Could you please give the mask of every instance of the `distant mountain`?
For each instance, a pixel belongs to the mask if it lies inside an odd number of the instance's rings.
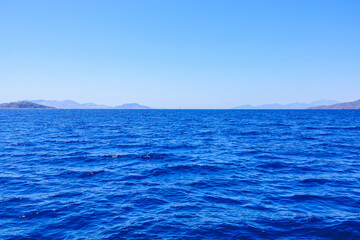
[[[137,104],[138,103],[127,103],[129,104],[124,104],[120,106],[116,106],[115,109],[151,109],[150,107]]]
[[[27,101],[31,102],[48,106],[54,107],[60,109],[150,109],[150,107],[145,106],[134,103],[124,104],[120,106],[112,107],[113,106],[100,105],[92,103],[86,103],[82,104],[71,100],[65,100],[61,101],[53,100],[29,100]]]
[[[0,108],[4,109],[54,109],[54,107],[47,106],[31,102],[25,101],[19,101],[21,102],[16,102],[6,103],[0,104]]]
[[[356,100],[358,101],[348,102],[341,103],[330,105],[325,105],[314,107],[308,108],[311,109],[360,109],[360,100]]]
[[[54,107],[60,109],[110,109],[113,108],[108,106],[102,105],[98,105],[93,103],[89,103],[81,104],[77,102],[70,100],[56,101],[58,100],[27,100],[30,102],[49,106]]]
[[[327,105],[334,104],[338,103],[338,101],[330,100],[320,100],[309,103],[297,103],[285,104],[285,105],[274,103],[276,104],[268,104],[257,106],[248,105],[244,105],[237,107],[233,108],[236,109],[305,109],[310,108],[316,106],[323,105]]]

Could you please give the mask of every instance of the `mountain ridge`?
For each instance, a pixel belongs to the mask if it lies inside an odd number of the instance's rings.
[[[352,102],[346,102],[335,104],[329,105],[325,105],[308,108],[311,109],[319,109],[317,110],[324,109],[356,109],[360,109],[360,99]]]
[[[0,108],[3,109],[56,109],[56,108],[49,106],[44,105],[31,102],[27,101],[18,101],[20,102],[16,102],[4,103],[0,104]]]
[[[309,103],[301,103],[301,102],[286,104],[281,104],[277,103],[271,104],[266,104],[257,106],[249,105],[244,105],[233,108],[234,109],[306,109],[317,106],[324,105],[336,104],[340,102],[333,100],[319,100]]]
[[[26,100],[26,101],[44,105],[57,108],[58,109],[151,109],[150,107],[136,103],[128,103],[121,105],[113,107],[114,106],[100,105],[93,103],[84,103],[82,104],[72,100],[60,100],[62,101],[54,100],[48,100],[40,99],[38,100]]]

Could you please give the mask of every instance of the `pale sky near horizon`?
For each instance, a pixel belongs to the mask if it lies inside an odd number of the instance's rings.
[[[246,104],[309,102],[321,99],[347,101],[360,100],[360,0],[335,1],[331,0],[243,0],[173,0],[109,0],[105,1],[83,0],[41,0],[10,0],[0,2],[0,103],[25,99],[74,100],[82,103],[91,102],[115,106],[130,102],[135,102],[157,108],[229,108]]]

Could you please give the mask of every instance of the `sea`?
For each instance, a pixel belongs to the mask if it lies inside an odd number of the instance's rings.
[[[17,110],[0,110],[0,239],[217,239],[360,239],[360,110]]]

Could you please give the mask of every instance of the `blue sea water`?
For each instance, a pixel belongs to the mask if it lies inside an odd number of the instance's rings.
[[[0,239],[360,239],[360,111],[285,110],[64,110],[0,110]]]

